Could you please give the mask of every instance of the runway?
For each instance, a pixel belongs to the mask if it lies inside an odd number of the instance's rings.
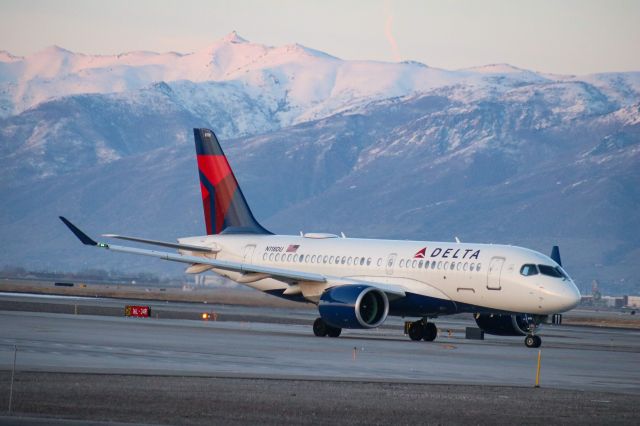
[[[465,340],[462,329],[473,324],[471,317],[435,320],[441,332],[435,343],[413,342],[402,334],[400,319],[392,319],[387,327],[375,330],[345,330],[340,338],[318,338],[312,335],[311,326],[315,313],[309,309],[292,310],[286,309],[207,305],[206,310],[219,314],[219,321],[198,321],[157,318],[133,318],[0,310],[0,369],[9,371],[17,346],[17,369],[24,371],[214,377],[240,377],[409,383],[490,385],[531,387],[534,382],[538,351],[526,348],[521,338],[487,336],[484,341]],[[547,326],[543,333],[541,385],[545,388],[612,392],[640,395],[640,332],[632,330],[600,329],[585,327]],[[183,312],[196,318],[206,307],[200,304],[147,302],[155,312]],[[36,297],[0,295],[0,307],[43,300]],[[89,301],[97,307],[121,309],[128,301],[109,299]],[[78,301],[57,298],[46,301],[73,307]],[[453,330],[449,338],[446,329]]]

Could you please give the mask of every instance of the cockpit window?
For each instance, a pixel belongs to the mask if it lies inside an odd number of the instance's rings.
[[[563,278],[568,280],[569,278],[569,277],[566,272],[561,268],[563,267],[557,266],[555,269],[561,274]]]
[[[521,274],[525,276],[529,276],[538,274],[538,270],[535,264],[526,264],[524,265],[523,265],[520,271]]]
[[[554,267],[546,265],[538,265],[541,274],[553,277],[562,278],[563,278],[563,274],[560,272]]]

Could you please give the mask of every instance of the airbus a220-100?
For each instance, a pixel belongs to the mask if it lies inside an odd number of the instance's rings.
[[[439,331],[432,320],[440,316],[461,313],[473,314],[479,328],[488,334],[524,336],[527,347],[540,347],[541,339],[535,330],[549,315],[570,310],[580,302],[580,293],[561,265],[559,250],[555,246],[550,257],[529,249],[508,245],[421,241],[403,241],[349,238],[326,233],[310,233],[299,235],[276,235],[261,226],[252,213],[213,131],[206,129],[194,129],[195,143],[207,235],[176,239],[177,243],[110,234],[104,236],[174,249],[178,252],[157,251],[96,242],[62,216],[63,221],[84,244],[113,251],[147,256],[188,264],[186,273],[197,274],[212,271],[239,283],[285,299],[316,304],[320,315],[312,325],[315,336],[339,337],[343,329],[369,329],[379,327],[390,316],[418,318],[408,324],[408,335],[413,340],[434,341]]]

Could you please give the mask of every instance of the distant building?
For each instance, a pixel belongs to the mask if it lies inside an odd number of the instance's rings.
[[[632,308],[640,308],[640,296],[625,296],[626,300],[626,306]]]

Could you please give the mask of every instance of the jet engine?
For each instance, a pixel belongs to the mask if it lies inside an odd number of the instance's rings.
[[[497,314],[476,314],[475,319],[478,326],[480,328],[485,332],[489,334],[505,336],[521,336],[528,335],[531,327],[534,323],[534,319],[531,315],[521,314],[517,315]]]
[[[333,327],[358,329],[365,328],[375,328],[382,324],[387,317],[389,309],[389,303],[386,293],[374,287],[363,285],[344,285],[327,289],[321,296],[318,306],[320,315],[325,322]]]

